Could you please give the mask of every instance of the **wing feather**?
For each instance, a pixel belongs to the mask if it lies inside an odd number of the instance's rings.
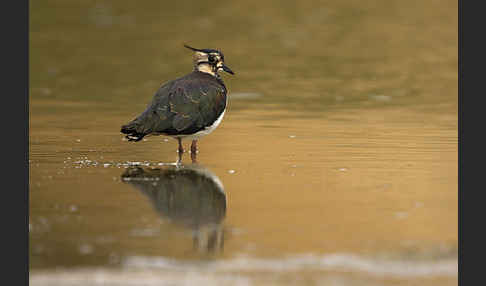
[[[151,133],[172,135],[183,134],[193,134],[213,124],[224,110],[226,106],[226,90],[223,83],[210,75],[203,74],[199,72],[193,72],[193,73],[161,86],[146,109],[142,114],[122,128],[122,132],[135,134],[140,138]]]

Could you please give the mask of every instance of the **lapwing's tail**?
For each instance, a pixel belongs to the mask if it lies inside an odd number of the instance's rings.
[[[137,142],[143,139],[143,137],[147,135],[148,133],[143,132],[143,128],[138,120],[134,120],[129,123],[121,127],[121,133],[126,134],[128,134],[124,137],[128,139],[128,141],[133,141]]]
[[[162,132],[171,126],[173,120],[172,117],[167,118],[167,117],[163,120],[154,112],[152,107],[150,107],[135,119],[125,125],[121,126],[121,132],[128,135],[125,137],[130,141],[134,141],[136,142],[142,140],[146,136],[150,134],[158,134]]]

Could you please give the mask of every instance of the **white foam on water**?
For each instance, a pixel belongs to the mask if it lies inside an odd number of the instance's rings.
[[[305,255],[295,256],[282,259],[269,259],[242,257],[235,258],[203,263],[205,269],[210,269],[219,272],[250,271],[283,272],[309,270],[324,271],[344,271],[359,272],[377,276],[404,277],[435,276],[457,276],[458,270],[458,263],[457,259],[448,259],[424,261],[408,260],[389,260],[363,257],[351,254],[340,254],[318,255],[309,254]],[[196,270],[201,267],[201,263],[174,260],[163,257],[153,257],[134,256],[125,258],[122,263],[125,267],[142,268],[155,268],[169,270]]]
[[[439,282],[446,280],[451,283],[457,280],[458,270],[458,260],[453,258],[427,261],[399,259],[395,260],[370,258],[351,254],[314,255],[310,254],[277,259],[272,259],[240,257],[215,261],[185,261],[161,257],[131,256],[121,260],[121,268],[71,268],[51,270],[31,270],[29,276],[29,285],[48,286],[113,285],[121,286],[144,285],[148,286],[157,285],[238,285],[308,285],[304,282],[314,281],[310,285],[339,285],[360,286],[383,285],[383,279],[397,279],[421,285],[421,279],[436,278],[443,278]]]
[[[219,285],[243,286],[252,285],[250,278],[232,274],[211,274],[195,272],[176,273],[164,273],[149,271],[129,271],[122,272],[110,270],[79,269],[74,271],[56,272],[41,272],[29,275],[29,285],[48,286],[84,286],[88,285],[93,286],[101,285],[106,286],[162,286],[171,285],[190,286],[197,285],[201,286],[206,285],[210,286]]]

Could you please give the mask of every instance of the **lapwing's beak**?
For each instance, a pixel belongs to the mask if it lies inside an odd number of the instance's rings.
[[[223,64],[221,67],[223,70],[224,71],[230,74],[234,75],[234,73],[230,68]]]

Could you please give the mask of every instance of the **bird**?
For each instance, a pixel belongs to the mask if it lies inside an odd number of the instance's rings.
[[[179,159],[184,151],[182,144],[182,139],[192,139],[191,150],[191,157],[198,152],[197,143],[198,139],[209,134],[215,130],[221,122],[225,113],[227,105],[227,88],[218,72],[223,71],[232,75],[236,74],[224,63],[224,56],[221,51],[214,49],[197,49],[184,44],[184,47],[193,51],[193,71],[181,77],[161,85],[144,111],[134,119],[121,127],[121,133],[125,134],[128,141],[138,142],[147,136],[156,135],[163,135],[178,139],[178,146]]]

